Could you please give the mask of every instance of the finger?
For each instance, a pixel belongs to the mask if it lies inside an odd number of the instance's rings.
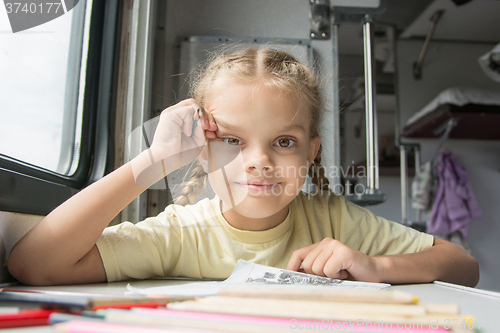
[[[311,245],[299,249],[293,252],[293,253],[287,265],[287,270],[297,271],[299,270],[304,259],[314,248],[318,246],[319,242]]]
[[[197,110],[196,115],[199,117],[201,125],[203,130],[209,130],[210,128],[210,121],[208,116],[208,112],[206,112],[204,108],[200,106]]]
[[[174,106],[170,107],[163,111],[160,117],[160,121],[158,126],[170,126],[167,124],[174,124],[179,127],[180,132],[187,136],[191,136],[192,132],[193,120],[193,116],[194,110],[191,105],[184,102],[183,104],[179,103]]]
[[[348,276],[348,270],[351,266],[353,261],[349,249],[346,247],[342,248],[338,248],[338,251],[333,251],[333,255],[328,259],[324,266],[324,271],[326,276],[333,278],[342,279],[346,279]]]
[[[177,105],[181,105],[186,106],[190,105],[195,109],[193,110],[197,110],[201,108],[201,106],[195,99],[191,98],[187,99],[186,99],[178,103]]]
[[[193,99],[186,99],[168,108],[167,107],[167,111],[176,111],[178,110],[182,107],[191,107],[191,110],[187,111],[192,114],[190,114],[191,118],[192,126],[191,125],[192,133],[195,126],[195,121],[193,120],[198,120],[200,117],[199,113],[200,114],[199,110],[202,109],[201,105],[196,101]],[[187,114],[183,111],[181,117],[183,121],[188,121],[187,117],[186,119]],[[183,108],[182,109],[185,111],[189,109]],[[189,136],[186,131],[186,133],[185,134]]]
[[[201,118],[201,114],[202,106],[193,99],[186,100],[190,103],[193,108],[195,112],[192,116],[191,125],[191,129],[189,134],[186,133],[187,136],[194,136],[196,131],[198,135],[198,137],[200,137],[200,133],[203,134],[203,130],[197,130],[197,128],[202,128],[203,126],[203,119]]]
[[[205,131],[205,136],[206,134],[207,138],[214,139],[218,136],[216,135],[215,131]]]
[[[216,136],[215,132],[211,132],[209,129],[211,128],[207,114],[209,114],[203,107],[196,103],[192,105],[198,105],[193,119],[197,119],[195,124],[193,120],[193,132],[196,138],[205,140],[205,136],[209,138],[215,138]],[[196,125],[196,130],[195,128]]]
[[[216,123],[215,119],[211,113],[212,112],[206,111],[206,110],[202,108],[200,111],[201,111],[203,119],[207,120],[204,123],[204,129],[209,132],[213,132],[215,134],[218,128]]]
[[[174,122],[180,126],[188,119],[186,118],[190,116],[190,120],[192,120],[193,115],[195,111],[192,105],[181,102],[164,110],[160,116],[160,117],[169,119]]]
[[[213,139],[217,137],[216,131],[218,129],[214,118],[212,114],[204,109],[203,107],[200,111],[202,114],[202,119],[204,119],[203,123],[203,129],[205,130],[205,134],[207,138]]]
[[[192,121],[192,127],[191,136],[193,136],[195,132],[195,130],[197,127],[201,127],[201,125],[198,126],[199,122],[199,120],[195,118],[196,116],[196,112],[195,114]]]
[[[195,112],[198,108],[202,107],[193,99],[185,99],[176,104],[173,105],[166,109],[170,111],[173,110],[174,110],[179,107],[184,107],[191,106]]]
[[[330,246],[324,247],[318,247],[315,249],[321,248],[321,251],[319,253],[315,253],[311,252],[308,257],[314,256],[314,260],[311,265],[310,268],[311,273],[321,276],[330,276],[325,273],[325,268],[330,259],[334,259],[335,255],[332,250]],[[309,259],[307,258],[304,260],[306,261]],[[304,262],[303,265],[304,267]]]
[[[218,128],[215,118],[214,119],[213,116],[209,122],[209,130],[214,132],[217,131]],[[206,113],[212,115],[210,114],[212,113],[208,112]]]
[[[203,129],[208,128],[209,120],[210,120],[207,114],[208,114],[204,109],[196,100],[192,99],[188,99],[187,102],[194,108],[195,112],[193,118],[197,120],[201,118],[201,122]]]
[[[201,105],[198,111],[200,116],[200,117],[206,119],[206,123],[208,124],[210,123],[215,124],[215,120],[212,115],[211,112],[206,111]]]
[[[195,142],[205,144],[206,139],[205,132],[203,128],[203,121],[201,118],[197,120],[193,120],[192,134],[194,134],[192,136],[195,140]]]
[[[318,243],[318,246],[313,249],[304,259],[302,263],[302,267],[307,273],[321,276],[325,276],[323,270],[324,266],[332,254],[332,251],[324,241]]]
[[[182,128],[183,134],[189,137],[193,137],[197,131],[197,137],[204,139],[202,127],[204,121],[200,121],[200,116],[202,107],[193,99],[189,99],[180,102],[174,106],[184,106],[183,111],[178,110],[183,123]],[[195,130],[200,126],[200,130]]]
[[[349,279],[349,275],[348,271],[344,270],[341,270],[336,277],[332,276],[331,278],[343,280],[345,280]]]
[[[182,121],[183,121],[182,128],[184,135],[191,137],[193,134],[196,127],[197,120],[193,118],[194,114],[192,111],[185,113],[183,118]]]
[[[189,99],[182,102],[180,102],[184,105],[191,105],[195,109],[195,113],[193,117],[194,119],[198,119],[201,124],[201,128],[205,131],[204,135],[208,138],[216,138],[216,134],[217,126],[212,114],[204,109],[195,99]],[[195,133],[194,126],[192,128],[192,133]]]
[[[348,276],[348,272],[344,269],[343,268],[343,258],[333,255],[326,263],[324,267],[325,276],[336,279],[346,279]]]

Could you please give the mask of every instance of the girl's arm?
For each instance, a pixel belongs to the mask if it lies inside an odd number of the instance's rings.
[[[434,238],[434,245],[430,248],[420,252],[409,254],[377,256],[369,256],[352,249],[338,241],[330,238],[326,238],[322,241],[300,249],[294,252],[288,264],[287,270],[302,270],[307,273],[341,279],[351,279],[369,282],[382,282],[394,284],[411,283],[426,283],[437,280],[474,287],[479,282],[479,267],[477,261],[470,255],[452,243]]]
[[[434,237],[434,245],[430,248],[421,252],[410,254],[375,257],[381,269],[382,275],[382,279],[390,283],[397,284],[412,282],[412,276],[419,280],[414,282],[431,282],[436,280],[463,285],[471,287],[475,287],[479,281],[479,266],[477,261],[469,254],[453,243],[440,239]]]
[[[103,230],[114,217],[149,186],[153,184],[172,171],[192,161],[205,143],[205,135],[212,137],[216,126],[213,121],[209,122],[207,113],[203,112],[203,116],[193,134],[192,131],[192,118],[198,118],[195,111],[201,108],[192,100],[186,100],[167,109],[163,112],[150,149],[141,153],[134,159],[95,183],[84,189],[55,209],[23,237],[13,248],[8,259],[8,269],[14,277],[25,284],[42,285],[101,282],[106,280],[104,268],[96,243]],[[186,150],[191,153],[183,154]]]

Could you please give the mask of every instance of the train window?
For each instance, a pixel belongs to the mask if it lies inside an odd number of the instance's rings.
[[[79,162],[79,150],[81,145],[82,99],[85,88],[85,72],[88,46],[88,22],[85,30],[85,4],[81,3],[65,14],[51,21],[24,31],[0,34],[0,43],[4,52],[0,52],[0,71],[2,75],[0,81],[0,134],[0,153],[5,156],[64,175],[73,175]],[[11,28],[7,15],[8,8],[4,11],[0,11],[0,31],[7,31]],[[63,8],[54,6],[51,11],[63,12]],[[9,10],[16,11],[15,6]]]
[[[0,9],[0,184],[0,211],[8,211],[44,215],[89,183],[103,176],[113,159],[112,152],[113,137],[112,112],[116,69],[121,1],[72,0],[61,2],[60,10],[65,10],[59,16],[20,31],[16,31],[10,13],[15,10],[30,12],[33,19],[41,9],[47,11],[50,4],[52,11],[57,10],[55,3],[44,3],[26,8],[14,2]]]

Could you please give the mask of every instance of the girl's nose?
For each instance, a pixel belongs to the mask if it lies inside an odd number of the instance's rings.
[[[269,153],[265,148],[257,147],[249,151],[247,148],[243,157],[244,157],[246,169],[248,171],[264,171],[268,172],[274,170],[275,166]]]

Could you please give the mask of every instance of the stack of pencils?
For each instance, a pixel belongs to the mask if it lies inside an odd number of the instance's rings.
[[[65,333],[138,332],[152,333],[161,332],[274,332],[316,332],[320,331],[343,332],[435,332],[433,333],[472,331],[474,318],[461,315],[456,304],[420,304],[418,298],[413,295],[398,290],[340,290],[320,288],[307,288],[264,285],[246,287],[223,287],[217,296],[181,301],[167,298],[157,299],[149,303],[140,298],[128,303],[117,300],[112,304],[104,298],[94,298],[90,304],[88,299],[81,311],[42,310],[48,323],[53,325],[54,329]]]

